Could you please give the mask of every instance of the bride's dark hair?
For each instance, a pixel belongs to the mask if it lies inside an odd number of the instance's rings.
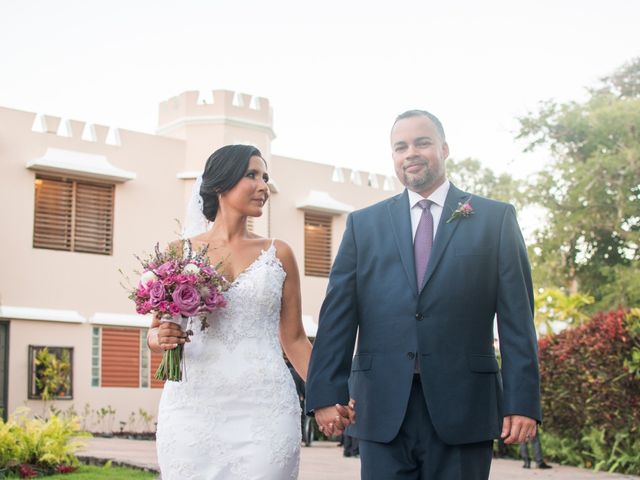
[[[218,212],[219,204],[219,194],[231,190],[243,177],[247,171],[249,163],[251,157],[256,156],[262,157],[261,153],[256,147],[249,145],[227,145],[216,150],[207,160],[202,177],[202,182],[200,190],[200,194],[203,200],[203,214],[209,221],[213,222]]]

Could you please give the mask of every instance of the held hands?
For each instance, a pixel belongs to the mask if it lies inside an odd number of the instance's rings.
[[[537,424],[536,420],[525,416],[515,415],[504,417],[501,437],[505,444],[525,443],[534,438],[536,434]]]
[[[315,410],[314,414],[317,423],[321,432],[330,437],[341,434],[348,425],[356,422],[355,408],[355,400],[351,399],[350,400],[347,406],[338,404],[334,406],[325,407]]]

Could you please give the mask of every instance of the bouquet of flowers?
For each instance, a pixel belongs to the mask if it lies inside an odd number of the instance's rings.
[[[129,298],[134,301],[137,313],[142,314],[152,313],[161,317],[161,321],[168,321],[179,324],[185,331],[189,317],[196,317],[200,319],[202,331],[208,327],[207,315],[216,309],[226,307],[226,301],[222,293],[227,290],[230,284],[218,271],[220,264],[212,267],[207,254],[207,245],[194,252],[189,240],[183,240],[178,246],[173,244],[163,253],[157,243],[154,252],[144,259],[136,255],[142,266],[139,284],[130,289]],[[160,365],[155,375],[156,380],[182,381],[182,360],[184,345],[180,344],[174,349],[165,351]],[[194,333],[189,330],[188,335]]]

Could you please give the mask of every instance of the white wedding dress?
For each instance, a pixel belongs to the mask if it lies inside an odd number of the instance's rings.
[[[284,480],[297,478],[301,438],[300,423],[300,406],[292,377],[284,362],[279,340],[279,325],[283,282],[286,275],[279,260],[273,243],[240,275],[226,292],[227,306],[209,315],[209,328],[201,332],[199,320],[193,319],[191,327],[194,333],[185,349],[186,376],[182,382],[166,382],[159,407],[156,444],[162,480]]]

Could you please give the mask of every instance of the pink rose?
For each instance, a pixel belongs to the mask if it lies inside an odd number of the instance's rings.
[[[181,274],[175,276],[175,282],[179,284],[189,284],[193,285],[193,284],[197,283],[198,279],[197,275]]]
[[[153,307],[157,307],[161,301],[165,299],[165,290],[163,285],[161,281],[156,281],[151,284],[149,291],[149,296],[150,302]]]
[[[181,311],[180,309],[175,303],[171,303],[169,306],[169,313],[173,316],[175,316],[180,315]]]
[[[466,216],[467,215],[472,214],[470,213],[474,210],[473,209],[469,202],[465,203],[460,207],[460,209],[461,213]]]
[[[210,277],[214,275],[214,271],[211,267],[207,266],[203,266],[202,268],[201,266],[201,271]]]
[[[207,309],[211,311],[217,308],[226,306],[226,300],[224,296],[214,291],[209,295],[205,299],[205,305]]]
[[[155,269],[154,271],[158,276],[163,277],[169,276],[175,272],[177,267],[177,263],[174,261],[169,261],[164,263]]]
[[[136,294],[138,297],[145,298],[145,299],[149,297],[149,289],[147,285],[141,285],[143,284],[139,285],[136,291]]]
[[[149,313],[152,309],[152,307],[149,301],[146,301],[141,304],[136,305],[136,310],[138,314],[145,314]]]
[[[178,286],[172,295],[173,300],[176,306],[180,309],[180,313],[184,316],[193,316],[197,314],[199,305],[200,307],[201,298],[197,290],[192,285],[185,283],[178,285]]]

